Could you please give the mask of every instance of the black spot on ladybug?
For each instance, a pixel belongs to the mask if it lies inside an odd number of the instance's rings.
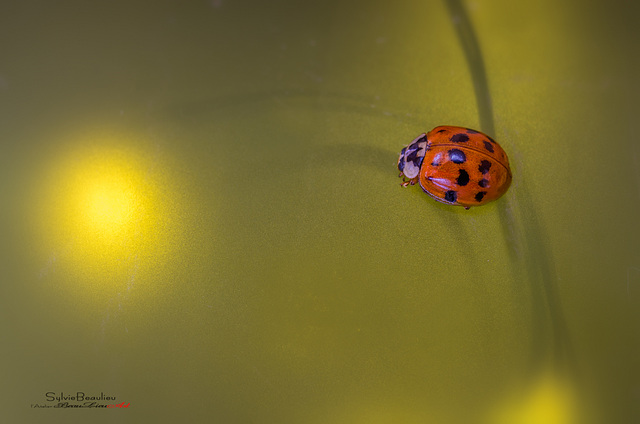
[[[458,134],[454,134],[450,139],[452,142],[457,143],[464,143],[469,141],[469,137],[467,134],[461,133],[456,133]]]
[[[486,194],[486,192],[482,191],[480,192],[478,192],[475,196],[475,200],[479,202],[482,201],[483,198]]]
[[[484,174],[488,173],[492,165],[490,161],[486,160],[482,160],[480,165],[479,168],[478,168],[481,173]]]
[[[447,131],[447,129],[442,129],[438,131],[436,132],[438,133],[442,133]]]
[[[492,153],[494,152],[494,150],[493,146],[490,142],[486,141],[482,142],[484,143],[485,149]]]
[[[466,160],[466,156],[463,151],[462,151],[458,149],[452,149],[448,151],[448,153],[450,160],[457,164],[461,164],[465,162]]]
[[[431,163],[431,166],[437,167],[435,166],[440,166],[440,163],[438,163],[434,161],[434,162]]]
[[[472,134],[478,134],[479,132],[475,130],[467,128],[466,131],[467,133]]]
[[[450,190],[445,193],[444,198],[446,201],[454,203],[457,201],[457,192],[452,190]]]
[[[483,179],[479,181],[478,184],[480,187],[484,188],[488,187],[489,183],[490,182],[486,179]]]
[[[459,176],[457,179],[457,184],[460,186],[464,186],[468,184],[470,180],[469,174],[464,169],[460,169],[459,172]]]

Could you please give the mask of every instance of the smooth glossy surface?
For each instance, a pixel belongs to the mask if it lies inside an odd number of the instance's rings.
[[[275,423],[279,424],[400,423],[517,423],[533,416],[546,423],[629,423],[638,421],[640,290],[640,149],[637,141],[638,91],[638,4],[619,1],[336,2],[332,1],[34,1],[6,3],[0,16],[0,361],[2,421],[15,423]],[[399,150],[418,133],[442,123],[454,123],[492,134],[509,154],[515,180],[502,200],[467,211],[434,202],[418,190],[402,190],[393,167]],[[46,395],[80,393],[111,396],[131,406],[112,410],[55,410],[31,406],[58,404]]]

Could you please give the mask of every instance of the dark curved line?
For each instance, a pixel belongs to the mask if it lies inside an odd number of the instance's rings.
[[[491,100],[484,62],[480,47],[474,30],[464,7],[459,0],[444,0],[447,6],[454,26],[464,52],[470,70],[477,103],[481,130],[491,135],[495,135],[495,130]]]
[[[516,218],[504,207],[499,209],[500,218],[507,243],[511,246],[512,260],[517,261],[517,251],[523,246],[525,253],[522,269],[512,269],[512,274],[517,277],[524,273],[530,283],[534,318],[532,337],[534,352],[533,357],[534,363],[544,360],[547,347],[545,341],[548,340],[545,329],[545,318],[550,319],[552,347],[551,353],[556,364],[564,368],[571,365],[573,356],[567,328],[560,300],[555,283],[557,278],[553,264],[544,241],[544,230],[538,221],[535,206],[529,197],[524,182],[520,177],[519,186],[521,192],[518,199],[521,209],[527,213],[521,240],[512,240],[517,237]],[[481,129],[491,135],[495,134],[491,97],[482,53],[474,30],[467,13],[460,0],[444,0],[449,10],[450,16],[457,33],[469,67],[476,97]]]

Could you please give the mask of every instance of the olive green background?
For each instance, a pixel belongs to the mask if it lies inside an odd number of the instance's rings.
[[[640,421],[640,147],[637,132],[640,103],[639,4],[627,1],[298,1],[289,0],[135,1],[4,1],[0,11],[0,421],[16,423],[519,423],[629,423]],[[400,148],[437,125],[461,125],[488,132],[510,155],[514,179],[510,191],[497,202],[467,211],[434,202],[417,187],[401,189],[395,165]],[[92,396],[104,394],[131,405],[126,409],[32,408],[34,404],[47,405],[46,392],[80,393]],[[128,218],[117,220],[103,206],[100,225],[77,198],[91,180],[112,187],[107,203],[124,204]]]

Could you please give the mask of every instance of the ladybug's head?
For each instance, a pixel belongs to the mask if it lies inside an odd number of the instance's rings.
[[[424,134],[418,137],[410,144],[407,147],[403,148],[399,156],[398,163],[398,168],[402,175],[410,179],[415,178],[418,174],[426,152],[427,142],[426,135]]]

